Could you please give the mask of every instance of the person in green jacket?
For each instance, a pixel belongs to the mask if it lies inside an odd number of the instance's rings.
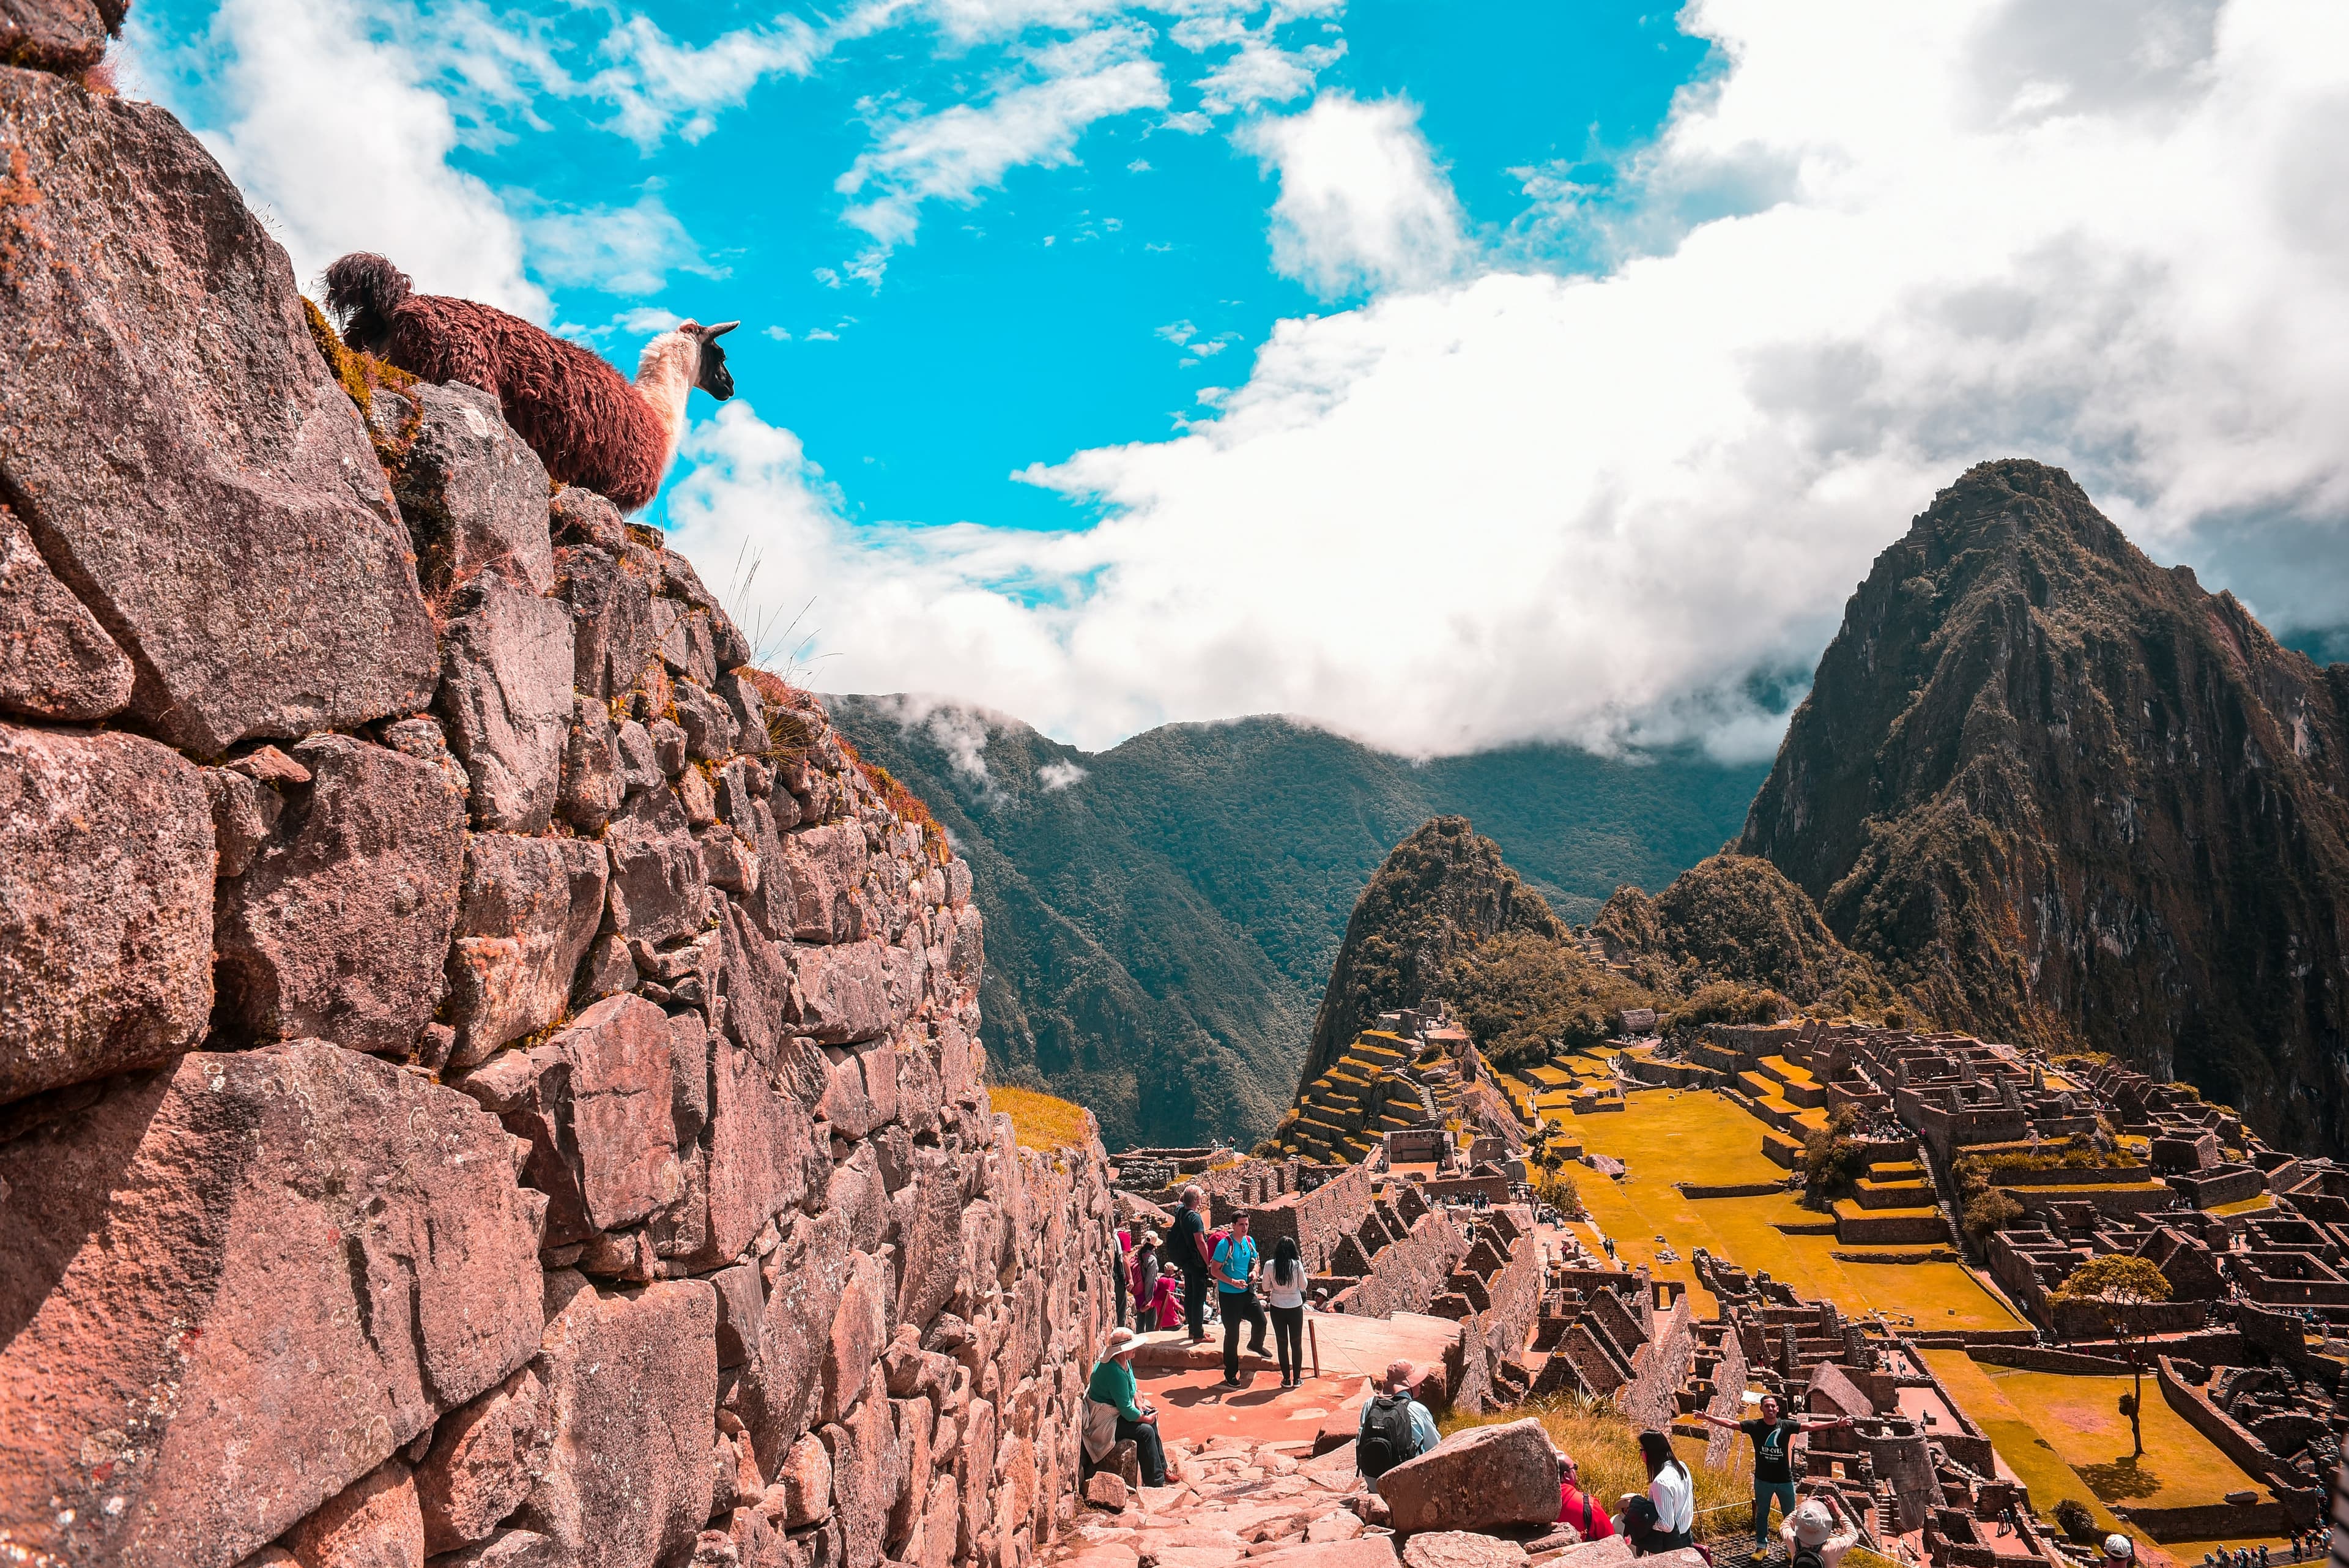
[[[1088,1399],[1115,1409],[1115,1441],[1133,1440],[1143,1484],[1154,1487],[1166,1484],[1164,1451],[1157,1428],[1155,1409],[1141,1400],[1132,1364],[1140,1338],[1127,1328],[1113,1328],[1092,1373],[1087,1390]]]

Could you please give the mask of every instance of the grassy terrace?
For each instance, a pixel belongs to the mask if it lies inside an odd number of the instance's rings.
[[[1762,1126],[1751,1116],[1718,1095],[1702,1091],[1653,1090],[1631,1094],[1623,1113],[1568,1118],[1588,1152],[1621,1158],[1630,1168],[1624,1183],[1589,1176],[1580,1182],[1586,1205],[1628,1263],[1654,1262],[1657,1234],[1663,1235],[1681,1261],[1653,1264],[1658,1275],[1695,1282],[1691,1260],[1698,1244],[1748,1269],[1765,1270],[1807,1296],[1826,1296],[1851,1313],[1913,1314],[1920,1328],[2013,1329],[2020,1321],[1958,1263],[1888,1265],[1839,1262],[1832,1253],[1900,1252],[1902,1248],[1841,1247],[1831,1236],[1789,1236],[1775,1228],[1779,1222],[1818,1223],[1824,1216],[1801,1208],[1790,1193],[1742,1199],[1685,1199],[1671,1183],[1728,1185],[1782,1179],[1786,1173],[1760,1154]],[[1715,1310],[1710,1295],[1699,1290],[1700,1311]]]

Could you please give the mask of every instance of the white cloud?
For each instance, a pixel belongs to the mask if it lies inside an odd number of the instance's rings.
[[[1302,114],[1256,121],[1239,140],[1279,177],[1280,188],[1271,212],[1274,268],[1331,298],[1366,289],[1427,286],[1451,275],[1465,254],[1459,205],[1418,130],[1416,107],[1399,98],[1367,102],[1330,90]]]
[[[1092,748],[1155,722],[1285,710],[1405,751],[1451,751],[1543,735],[1604,746],[1683,734],[1750,754],[1775,732],[1740,693],[1749,671],[1806,669],[1873,556],[1967,464],[2017,452],[2061,463],[2149,551],[2244,585],[2275,624],[2337,623],[2348,597],[2349,232],[2333,195],[2349,184],[2349,11],[2268,0],[2209,6],[2107,0],[2106,36],[2164,40],[2116,62],[2027,5],[1793,7],[1769,0],[1704,0],[1683,16],[1723,45],[1723,76],[1682,98],[1668,130],[1603,206],[1560,213],[1614,261],[1588,277],[1504,270],[1463,254],[1457,272],[1384,261],[1395,244],[1355,242],[1315,253],[1383,282],[1364,306],[1277,327],[1241,386],[1173,439],[1092,451],[1024,476],[1108,507],[1107,520],[1066,533],[848,524],[786,432],[761,425],[739,400],[695,438],[701,462],[671,500],[680,543],[709,560],[752,537],[826,606],[831,690],[950,690]],[[1423,226],[1449,204],[1422,194]]]
[[[1196,327],[1186,318],[1154,328],[1154,335],[1172,344],[1179,346],[1187,344],[1196,332]]]
[[[723,275],[704,263],[691,237],[657,196],[647,192],[630,207],[547,212],[529,219],[526,228],[532,262],[539,275],[554,285],[585,285],[619,295],[644,296],[661,291],[671,270],[687,270],[712,277]]]
[[[1072,164],[1077,141],[1086,129],[1103,118],[1166,104],[1167,93],[1160,68],[1148,54],[1148,34],[1137,27],[1105,28],[1026,52],[1030,74],[1002,80],[983,105],[961,104],[898,121],[836,182],[838,191],[858,200],[846,211],[846,221],[873,237],[881,254],[915,238],[923,204],[936,199],[969,206],[1016,166]]]
[[[1060,793],[1071,787],[1089,775],[1089,770],[1075,763],[1065,760],[1056,760],[1046,763],[1038,770],[1038,781],[1046,793]]]
[[[448,166],[460,132],[448,101],[429,85],[415,52],[395,40],[375,36],[367,13],[347,0],[224,0],[212,20],[205,47],[222,120],[200,135],[255,207],[269,219],[305,289],[335,257],[355,249],[381,250],[413,276],[418,289],[481,299],[542,321],[550,302],[524,273],[522,227],[483,182]]]
[[[768,25],[730,30],[704,46],[679,45],[646,16],[624,18],[604,39],[599,49],[609,63],[591,79],[588,89],[616,105],[615,128],[647,150],[672,133],[696,142],[714,130],[716,111],[739,107],[760,82],[772,75],[805,76],[828,50],[829,41],[802,19],[782,14]]]
[[[1310,46],[1293,51],[1282,49],[1273,41],[1269,24],[1262,31],[1242,34],[1239,48],[1195,84],[1202,92],[1202,108],[1210,115],[1223,115],[1268,104],[1290,102],[1313,89],[1318,74],[1344,55],[1344,44]]]

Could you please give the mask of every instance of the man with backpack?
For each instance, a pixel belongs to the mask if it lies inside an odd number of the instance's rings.
[[[1858,1523],[1842,1511],[1839,1495],[1832,1490],[1821,1490],[1787,1515],[1781,1531],[1789,1556],[1789,1568],[1837,1568],[1847,1550],[1860,1538]]]
[[[1357,1470],[1376,1488],[1377,1480],[1388,1470],[1434,1448],[1439,1440],[1431,1412],[1410,1394],[1416,1369],[1410,1361],[1397,1360],[1387,1367],[1382,1387],[1365,1402],[1357,1439]]]
[[[1240,1339],[1243,1324],[1252,1327],[1249,1350],[1253,1355],[1265,1355],[1268,1321],[1255,1293],[1253,1280],[1257,1262],[1257,1249],[1249,1235],[1250,1219],[1244,1211],[1235,1215],[1228,1233],[1213,1246],[1211,1260],[1217,1293],[1218,1313],[1224,1326],[1225,1387],[1243,1387],[1247,1384],[1239,1376]]]

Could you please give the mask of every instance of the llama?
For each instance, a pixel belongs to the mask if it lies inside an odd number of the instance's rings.
[[[647,344],[632,385],[602,358],[511,314],[471,300],[412,293],[409,278],[381,255],[356,252],[336,260],[326,272],[326,304],[340,322],[346,340],[427,381],[464,381],[497,396],[508,422],[538,454],[552,479],[598,492],[625,512],[639,510],[652,500],[684,434],[689,392],[697,386],[721,401],[733,396],[734,384],[717,338],[740,325],[739,320],[704,327],[689,320]]]

